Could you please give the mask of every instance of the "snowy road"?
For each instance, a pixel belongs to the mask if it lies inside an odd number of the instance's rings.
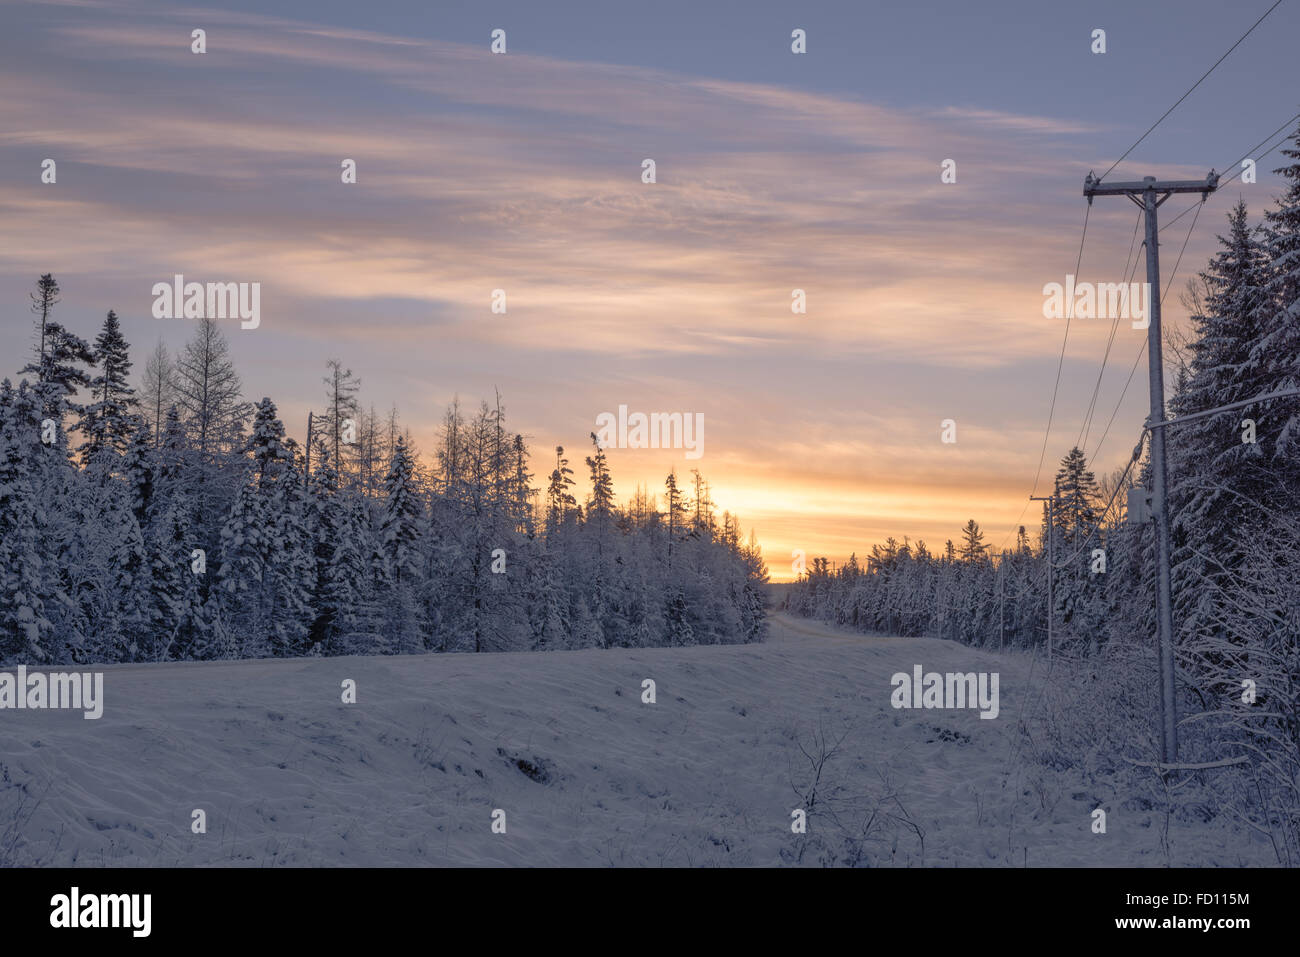
[[[0,854],[17,863],[269,865],[769,865],[794,860],[883,865],[1165,864],[1159,816],[1062,774],[1025,762],[1014,744],[1014,729],[1026,699],[1027,660],[930,639],[873,638],[776,615],[770,641],[760,645],[528,654],[311,659],[106,667],[104,718],[93,722],[68,713],[6,711],[0,720],[0,837],[23,791],[39,800],[17,846]],[[997,671],[1000,675],[1000,717],[983,721],[976,710],[894,710],[889,677],[918,665],[933,671]],[[1172,863],[1235,864],[1257,858],[1235,834],[1173,826],[1169,840]],[[1107,835],[1091,834],[1089,813],[1099,800],[1114,806]],[[808,835],[791,833],[792,810],[807,810]],[[357,704],[339,700],[344,678],[357,681]],[[190,832],[195,808],[206,813],[207,833]],[[656,682],[656,703],[642,703],[643,680]],[[506,834],[491,831],[495,809],[505,811]]]
[[[895,643],[908,641],[910,639],[872,636],[846,631],[818,621],[802,618],[781,612],[771,614],[769,618],[770,628],[768,642],[779,642],[800,641],[810,638],[817,638],[844,641],[880,643],[885,642]]]

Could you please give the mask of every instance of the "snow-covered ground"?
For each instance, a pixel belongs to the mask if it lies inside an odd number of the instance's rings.
[[[767,644],[564,653],[310,659],[105,667],[105,712],[98,722],[67,712],[0,711],[0,860],[19,863],[109,865],[773,865],[787,862],[889,865],[1233,865],[1270,863],[1266,846],[1221,824],[1170,824],[1164,850],[1165,815],[1025,760],[1013,732],[1025,701],[1028,658],[995,655],[935,639],[866,638],[777,614]],[[982,721],[977,710],[894,710],[889,678],[918,664],[927,670],[999,672],[1001,716]],[[1107,833],[1093,834],[1091,812],[1100,805],[1108,809]],[[790,831],[795,808],[809,810],[806,837]],[[192,810],[206,810],[207,834],[191,834]],[[357,703],[340,702],[344,678],[357,681]],[[656,682],[656,704],[642,704],[642,681]],[[505,811],[506,834],[492,833],[493,809]],[[18,812],[21,837],[4,841]]]

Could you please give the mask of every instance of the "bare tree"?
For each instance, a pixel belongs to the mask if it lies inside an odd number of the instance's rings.
[[[197,451],[206,459],[216,452],[230,452],[242,435],[244,422],[251,410],[250,404],[242,399],[242,383],[229,356],[228,342],[213,319],[203,318],[176,363],[176,381],[177,403],[185,417]]]
[[[346,442],[345,433],[349,419],[356,432],[360,415],[356,396],[361,382],[350,369],[345,369],[339,360],[330,358],[327,362],[327,374],[322,380],[326,387],[326,401],[322,432],[331,450],[335,466],[341,477],[346,473],[343,455],[345,444],[355,447],[351,458],[358,458],[355,452],[356,438]]]
[[[153,431],[155,447],[160,443],[166,411],[177,399],[176,388],[177,366],[160,337],[154,350],[146,359],[140,392],[140,400],[150,427]]]

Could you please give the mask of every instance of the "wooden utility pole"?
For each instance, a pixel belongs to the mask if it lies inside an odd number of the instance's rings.
[[[1167,489],[1165,429],[1161,427],[1165,420],[1161,327],[1161,292],[1159,268],[1157,209],[1171,194],[1201,192],[1203,202],[1218,186],[1218,176],[1212,169],[1204,181],[1159,181],[1149,175],[1140,182],[1103,184],[1089,173],[1082,191],[1091,206],[1094,196],[1125,195],[1144,211],[1146,231],[1147,281],[1150,296],[1148,336],[1149,377],[1149,417],[1146,424],[1151,434],[1151,507],[1155,530],[1157,595],[1162,719],[1161,724],[1162,764],[1176,764],[1178,755],[1173,642],[1170,529]]]
[[[311,473],[310,463],[313,432],[313,413],[309,411],[307,427],[306,452],[306,477],[309,478]]]
[[[1048,603],[1047,615],[1048,625],[1047,659],[1050,666],[1052,654],[1053,625],[1054,609],[1053,573],[1054,569],[1054,507],[1056,496],[1055,491],[1052,496],[1042,497],[1030,496],[1030,500],[1043,501],[1047,502],[1048,516],[1047,539],[1047,581]]]

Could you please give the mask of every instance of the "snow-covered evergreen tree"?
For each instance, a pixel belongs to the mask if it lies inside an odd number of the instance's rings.
[[[393,652],[410,653],[424,650],[423,631],[417,610],[420,590],[422,562],[419,547],[423,508],[419,490],[414,483],[414,462],[404,437],[399,436],[385,481],[385,499],[378,540],[385,560],[389,586],[384,599],[389,618],[387,633]]]
[[[248,480],[240,486],[230,515],[221,534],[222,562],[218,577],[223,618],[245,641],[245,653],[251,656],[270,655],[281,656],[301,654],[307,650],[307,636],[311,627],[310,598],[315,566],[313,544],[306,528],[305,496],[295,456],[285,440],[283,426],[269,397],[257,404],[253,430],[247,448],[250,457]]]
[[[32,463],[32,446],[40,428],[39,404],[24,382],[15,391],[7,378],[0,385],[0,596],[0,661],[17,663],[50,661],[53,652],[55,626],[49,614],[55,604],[65,599],[59,587],[60,575],[42,546],[37,518],[40,506],[33,478],[38,474]]]
[[[1267,302],[1252,358],[1262,369],[1264,377],[1272,391],[1300,388],[1300,127],[1291,138],[1292,146],[1281,153],[1292,162],[1274,171],[1284,179],[1285,188],[1275,207],[1265,211],[1263,229],[1263,254],[1267,264]],[[1257,440],[1274,462],[1280,488],[1277,493],[1294,506],[1300,496],[1300,396],[1270,402],[1266,411],[1260,411],[1261,435]]]
[[[79,449],[83,464],[88,463],[101,448],[108,448],[119,454],[124,452],[139,423],[139,416],[134,412],[137,402],[134,389],[129,385],[128,376],[132,364],[129,357],[129,345],[122,334],[117,314],[109,309],[91,354],[99,374],[90,381],[89,388],[91,401],[84,408],[79,425],[84,440]]]

